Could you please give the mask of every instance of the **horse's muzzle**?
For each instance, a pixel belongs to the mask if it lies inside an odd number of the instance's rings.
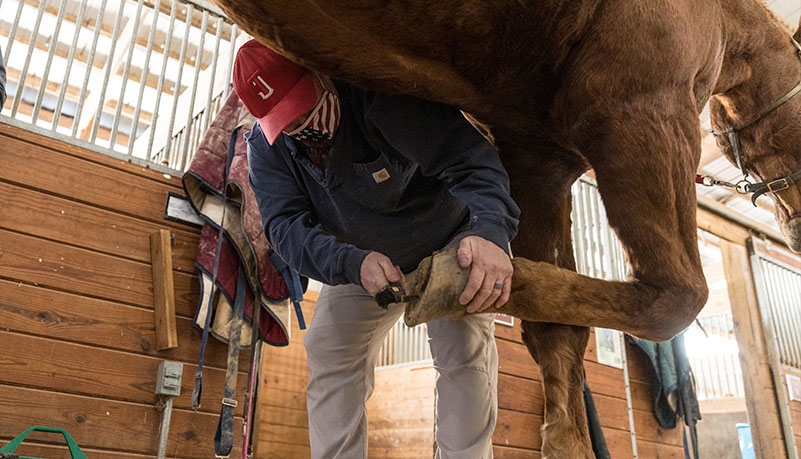
[[[790,249],[797,253],[801,253],[801,217],[796,217],[780,225],[781,230]]]

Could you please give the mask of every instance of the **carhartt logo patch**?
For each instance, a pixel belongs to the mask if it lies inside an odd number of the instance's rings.
[[[386,169],[387,168],[382,168],[382,169],[376,172],[372,173],[372,177],[373,177],[376,183],[381,183],[389,179],[390,175]]]

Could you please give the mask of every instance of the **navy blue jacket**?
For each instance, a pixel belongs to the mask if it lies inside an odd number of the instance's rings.
[[[376,251],[387,256],[405,272],[413,270],[423,258],[442,248],[459,229],[469,224],[469,233],[489,240],[506,250],[517,229],[519,210],[509,193],[509,178],[494,147],[469,124],[458,110],[448,106],[407,96],[392,96],[365,91],[335,80],[341,106],[341,116],[324,171],[312,164],[289,136],[282,133],[271,147],[258,124],[247,134],[250,183],[256,197],[267,237],[276,252],[293,268],[304,275],[331,285],[350,283],[360,285],[360,267],[367,252]]]

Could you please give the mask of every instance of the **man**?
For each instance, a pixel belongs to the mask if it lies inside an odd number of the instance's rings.
[[[448,245],[457,246],[461,266],[472,266],[470,280],[460,299],[469,312],[479,312],[508,301],[513,267],[505,250],[516,232],[519,210],[509,195],[509,180],[495,149],[452,107],[405,96],[389,96],[362,90],[301,68],[252,40],[238,51],[234,72],[234,87],[239,97],[259,121],[247,136],[251,186],[255,192],[267,236],[276,252],[297,272],[325,283],[318,299],[313,320],[305,337],[310,375],[307,397],[312,458],[366,458],[367,444],[365,403],[373,391],[377,352],[386,334],[403,312],[403,304],[391,305],[387,311],[379,308],[373,297],[391,282],[404,282],[404,276],[416,268],[421,259]],[[477,314],[460,320],[442,319],[427,323],[431,350],[437,372],[437,458],[492,458],[491,439],[497,412],[497,357],[492,314]]]

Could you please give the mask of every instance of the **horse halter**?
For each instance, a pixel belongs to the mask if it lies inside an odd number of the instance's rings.
[[[717,180],[707,176],[698,176],[695,182],[709,186],[718,185],[733,188],[739,193],[744,194],[753,193],[751,201],[756,207],[756,199],[765,193],[781,191],[790,187],[801,179],[801,169],[783,177],[777,179],[754,183],[748,181],[749,173],[745,168],[742,158],[741,146],[737,132],[753,124],[775,110],[801,91],[801,80],[796,86],[770,106],[749,119],[746,123],[739,126],[730,127],[724,130],[709,130],[711,134],[717,137],[725,135],[732,149],[738,167],[743,175],[743,179],[734,184]],[[791,35],[790,39],[797,52],[797,56],[801,61],[801,46]]]

